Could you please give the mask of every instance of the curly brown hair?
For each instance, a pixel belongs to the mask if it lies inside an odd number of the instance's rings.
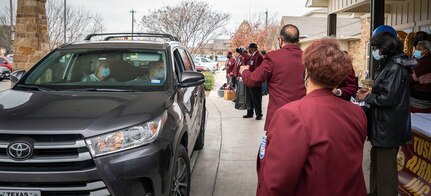
[[[339,44],[337,40],[333,38],[323,38],[316,41],[306,48],[303,55],[303,62],[306,68],[307,74],[314,84],[316,83],[326,88],[334,88],[340,84],[346,77],[352,68],[352,61],[349,55],[341,50]]]

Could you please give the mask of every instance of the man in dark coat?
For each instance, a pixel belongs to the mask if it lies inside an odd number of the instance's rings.
[[[253,116],[253,109],[254,109],[256,116],[256,120],[261,120],[263,115],[262,112],[262,82],[256,85],[249,85],[245,82],[244,82],[247,87],[247,91],[251,98],[251,102],[250,109],[247,110],[247,114],[242,117],[245,118],[252,118]],[[247,65],[249,72],[252,72],[258,68],[261,64],[263,60],[263,55],[258,51],[258,47],[256,43],[250,43],[250,44],[248,48],[250,55],[246,65]]]
[[[304,66],[302,63],[302,52],[298,45],[299,37],[299,31],[296,26],[290,24],[285,26],[281,29],[279,41],[281,49],[270,52],[266,54],[261,66],[252,72],[245,66],[241,68],[244,83],[249,86],[260,86],[263,81],[268,80],[269,92],[270,92],[269,97],[268,110],[264,129],[267,130],[271,120],[272,116],[277,109],[288,103],[299,99],[305,96],[306,91],[303,80],[304,72]]]

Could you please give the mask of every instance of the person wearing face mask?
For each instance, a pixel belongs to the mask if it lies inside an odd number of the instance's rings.
[[[410,76],[410,85],[411,89],[410,106],[411,112],[416,113],[431,113],[431,41],[419,41],[416,48],[414,52],[414,56],[418,61],[418,66],[414,67]]]
[[[370,106],[367,112],[368,126],[368,139],[371,143],[370,186],[370,191],[369,195],[377,196],[386,195],[397,195],[398,182],[397,161],[397,155],[399,147],[410,141],[411,124],[409,102],[410,97],[409,78],[409,68],[403,62],[409,61],[407,55],[403,53],[403,44],[392,27],[388,26],[379,27],[374,30],[370,43],[373,49],[372,54],[374,59],[380,61],[380,65],[374,79],[372,90],[364,89],[360,89],[357,94],[356,99],[364,102]]]
[[[97,65],[95,73],[93,73],[85,77],[80,81],[85,82],[104,81],[115,81],[115,79],[111,77],[110,66],[106,63],[108,62],[104,61],[99,60]]]
[[[367,133],[367,124],[365,112],[358,106],[343,100],[333,95],[332,91],[347,75],[352,69],[350,57],[341,50],[338,41],[333,38],[324,38],[312,43],[304,52],[303,59],[306,69],[305,81],[307,85],[307,94],[302,99],[288,103],[275,111],[267,133],[267,137],[263,138],[257,162],[258,184],[256,196],[284,196],[288,195],[309,196],[321,195],[366,196],[366,188],[362,168],[363,151]]]
[[[304,72],[304,66],[302,62],[302,51],[298,45],[299,39],[299,30],[295,25],[289,24],[282,27],[278,40],[280,49],[269,52],[265,55],[264,59],[261,65],[252,72],[249,71],[247,66],[242,66],[240,69],[244,83],[250,86],[259,86],[266,80],[268,81],[269,97],[268,110],[266,116],[265,126],[264,130],[266,130],[270,124],[273,115],[276,110],[287,103],[300,99],[305,95],[306,91],[303,80]]]

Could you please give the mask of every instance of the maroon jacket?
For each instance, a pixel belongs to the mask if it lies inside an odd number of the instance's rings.
[[[229,74],[233,74],[234,76],[234,70],[236,66],[236,63],[235,58],[231,57],[230,60],[229,58],[227,62],[226,60],[226,66],[225,64],[226,70],[226,77],[229,77]]]
[[[234,73],[236,77],[241,77],[241,76],[240,72],[239,74],[240,66],[246,65],[247,62],[250,57],[248,54],[249,53],[243,53],[237,58],[236,63],[236,65],[234,69]]]
[[[313,91],[300,100],[289,103],[276,111],[268,131],[266,147],[263,151],[264,157],[261,152],[258,159],[258,181],[257,196],[281,196],[290,195],[307,196],[311,195],[326,196],[340,195],[347,196],[367,196],[365,183],[362,169],[363,149],[367,133],[367,122],[365,114],[360,107],[336,97],[332,93],[331,89],[319,89]]]
[[[249,70],[252,72],[260,66],[262,62],[264,57],[263,56],[260,52],[261,51],[256,51],[253,56],[253,54],[252,53],[248,60],[246,64],[247,65],[249,65]]]
[[[422,82],[422,83],[413,79],[412,75],[410,75],[410,77],[411,97],[412,97],[423,100],[431,101],[431,82]],[[417,78],[423,77],[428,74],[428,75],[431,74],[431,55],[428,55],[423,57],[418,60],[418,66],[414,67],[413,70]]]
[[[248,86],[259,86],[266,80],[268,81],[269,91],[269,101],[264,130],[266,131],[271,121],[272,116],[275,111],[287,103],[300,99],[305,95],[306,91],[303,78],[304,76],[304,67],[302,63],[302,50],[296,45],[289,44],[278,50],[272,51],[266,54],[263,62],[253,73],[247,70],[243,70],[243,81]]]
[[[341,97],[342,98],[349,101],[352,96],[355,97],[358,90],[359,89],[358,84],[358,80],[355,75],[355,70],[354,72],[353,66],[351,71],[338,87],[341,91],[342,92]]]

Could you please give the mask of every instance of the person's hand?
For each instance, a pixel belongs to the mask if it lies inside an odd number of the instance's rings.
[[[242,76],[243,71],[250,68],[249,67],[248,65],[244,66],[241,66],[240,69],[240,73]]]
[[[365,99],[368,95],[369,93],[370,95],[370,92],[368,88],[362,88],[358,90],[356,95],[356,99],[359,101],[361,101],[361,102],[365,100]]]

